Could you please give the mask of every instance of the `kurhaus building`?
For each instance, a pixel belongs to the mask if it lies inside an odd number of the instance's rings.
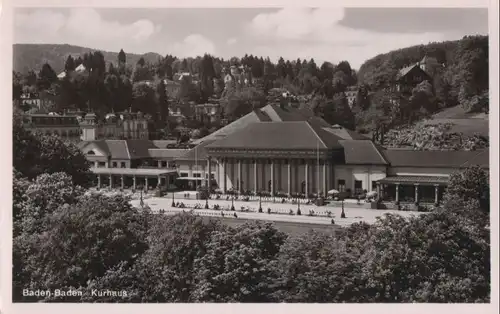
[[[257,192],[265,191],[274,194],[302,195],[323,194],[332,189],[348,192],[353,196],[376,190],[389,202],[439,202],[452,172],[471,165],[489,168],[489,151],[428,151],[388,150],[374,144],[370,139],[338,125],[330,125],[307,110],[270,105],[255,110],[234,122],[205,137],[194,142],[195,147],[190,149],[168,149],[162,141],[127,140],[83,142],[80,147],[94,166],[92,170],[101,177],[99,184],[111,181],[117,176],[122,187],[137,186],[138,179],[149,187],[163,186],[172,183],[187,189],[194,189],[211,178],[211,185],[224,191]]]

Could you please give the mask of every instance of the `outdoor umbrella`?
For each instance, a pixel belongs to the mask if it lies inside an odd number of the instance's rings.
[[[337,190],[333,189],[329,191],[328,190],[328,195],[331,195],[337,194],[341,193]]]

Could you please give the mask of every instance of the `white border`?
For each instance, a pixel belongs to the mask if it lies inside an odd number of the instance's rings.
[[[492,260],[491,303],[486,305],[476,304],[469,305],[453,304],[436,305],[432,304],[348,304],[317,305],[299,304],[288,305],[282,304],[103,304],[11,304],[12,226],[12,187],[12,153],[8,152],[0,155],[0,173],[2,190],[0,194],[1,240],[0,307],[0,311],[7,313],[84,313],[95,312],[122,313],[134,313],[147,311],[149,313],[165,313],[165,311],[176,313],[189,313],[194,312],[207,313],[260,313],[267,312],[292,314],[308,312],[321,313],[365,313],[369,312],[392,313],[412,313],[447,312],[456,314],[463,313],[496,313],[498,309],[498,211],[499,207],[498,194],[498,113],[498,17],[499,5],[497,0],[410,0],[403,2],[396,0],[388,0],[373,2],[366,0],[310,0],[306,2],[294,0],[253,0],[210,0],[210,2],[201,0],[108,0],[104,3],[100,0],[4,0],[0,5],[0,52],[2,61],[0,65],[0,94],[2,107],[0,129],[1,144],[5,147],[12,147],[11,131],[12,127],[11,95],[12,63],[12,6],[21,7],[151,7],[278,7],[286,6],[333,7],[343,6],[350,7],[489,7],[490,47],[490,146],[491,195],[492,199],[491,208],[492,233],[491,238]]]

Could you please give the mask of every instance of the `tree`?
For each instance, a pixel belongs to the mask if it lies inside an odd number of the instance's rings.
[[[142,302],[191,302],[191,293],[195,287],[195,281],[196,270],[193,265],[197,259],[205,255],[210,237],[213,232],[220,229],[220,225],[212,222],[205,224],[201,218],[187,214],[182,214],[174,216],[167,216],[157,215],[151,223],[148,239],[149,248],[141,257],[136,267],[138,281],[137,281],[139,296]]]
[[[281,246],[286,238],[285,234],[278,231],[270,224],[245,224],[234,229],[227,229],[213,232],[207,245],[206,253],[195,261],[196,283],[192,296],[194,301],[211,302],[267,302],[272,301],[272,293],[275,289],[277,277],[276,259]]]
[[[69,55],[66,60],[64,69],[65,69],[66,72],[71,72],[75,70],[76,66],[75,67],[75,62],[72,56],[70,55]]]
[[[119,66],[124,66],[126,63],[126,55],[124,51],[122,50],[124,49],[120,49],[119,53],[118,54],[118,66],[121,67]]]
[[[160,80],[160,81],[157,85],[156,92],[157,96],[157,100],[159,119],[164,122],[168,121],[169,111],[168,97],[164,80]]]
[[[29,179],[32,179],[43,173],[51,173],[64,172],[71,176],[74,184],[85,187],[89,187],[91,176],[89,169],[89,163],[79,149],[73,144],[64,142],[56,136],[50,136],[33,134],[25,130],[22,126],[15,123],[13,129],[13,164],[14,168]]]
[[[84,191],[82,187],[73,185],[72,177],[65,173],[59,172],[60,173],[43,174],[39,175],[36,179],[27,186],[25,190],[24,200],[21,205],[20,212],[13,215],[18,218],[20,228],[15,231],[15,235],[24,232],[31,234],[43,232],[47,224],[46,217],[56,210],[62,204],[72,204],[76,203],[79,197],[82,196]]]
[[[119,265],[126,265],[131,267],[147,248],[146,238],[148,215],[130,207],[128,200],[120,196],[108,197],[101,194],[82,196],[77,204],[63,204],[47,218],[47,228],[41,233],[32,236],[20,237],[15,250],[24,246],[29,247],[30,253],[24,262],[25,270],[30,273],[30,281],[25,283],[23,288],[62,289],[86,287],[91,282],[105,275],[107,271]],[[53,301],[70,301],[70,297],[57,297],[53,295],[46,299]],[[20,294],[16,298],[23,298]]]
[[[142,67],[144,67],[146,64],[145,60],[142,56],[138,61],[136,65]]]
[[[214,93],[213,80],[215,76],[215,72],[214,68],[213,59],[209,54],[205,54],[201,61],[199,68],[200,77],[201,83],[201,95],[202,101],[207,101],[209,97],[211,97]]]
[[[46,90],[50,88],[52,84],[53,83],[57,81],[57,75],[48,63],[45,63],[39,73],[37,82],[37,86],[39,90]]]
[[[21,79],[21,74],[13,71],[12,73],[13,77],[12,90],[13,96],[13,100],[20,100],[23,92],[23,89]]]
[[[455,212],[461,216],[483,219],[487,223],[489,220],[489,215],[490,207],[489,200],[490,196],[489,173],[478,166],[473,166],[467,168],[462,171],[453,173],[450,177],[449,183],[444,198],[444,204],[447,209]]]
[[[156,115],[157,106],[156,93],[154,88],[145,82],[138,82],[133,84],[133,88],[132,95],[133,99],[132,106],[132,110],[135,112],[142,111],[140,112],[147,113],[152,115]]]

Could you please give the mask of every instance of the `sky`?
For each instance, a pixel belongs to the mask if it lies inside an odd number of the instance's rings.
[[[275,61],[281,56],[286,59],[313,58],[318,63],[325,61],[336,63],[347,59],[353,68],[358,68],[364,61],[382,53],[405,47],[432,42],[459,39],[467,35],[488,34],[488,12],[486,8],[205,8],[86,8],[16,8],[14,15],[14,43],[27,43],[71,44],[108,51],[118,51],[122,48],[125,52],[138,53],[155,52],[163,55],[170,54],[180,57],[198,56],[207,53],[224,58],[241,57],[247,54],[269,57]]]

